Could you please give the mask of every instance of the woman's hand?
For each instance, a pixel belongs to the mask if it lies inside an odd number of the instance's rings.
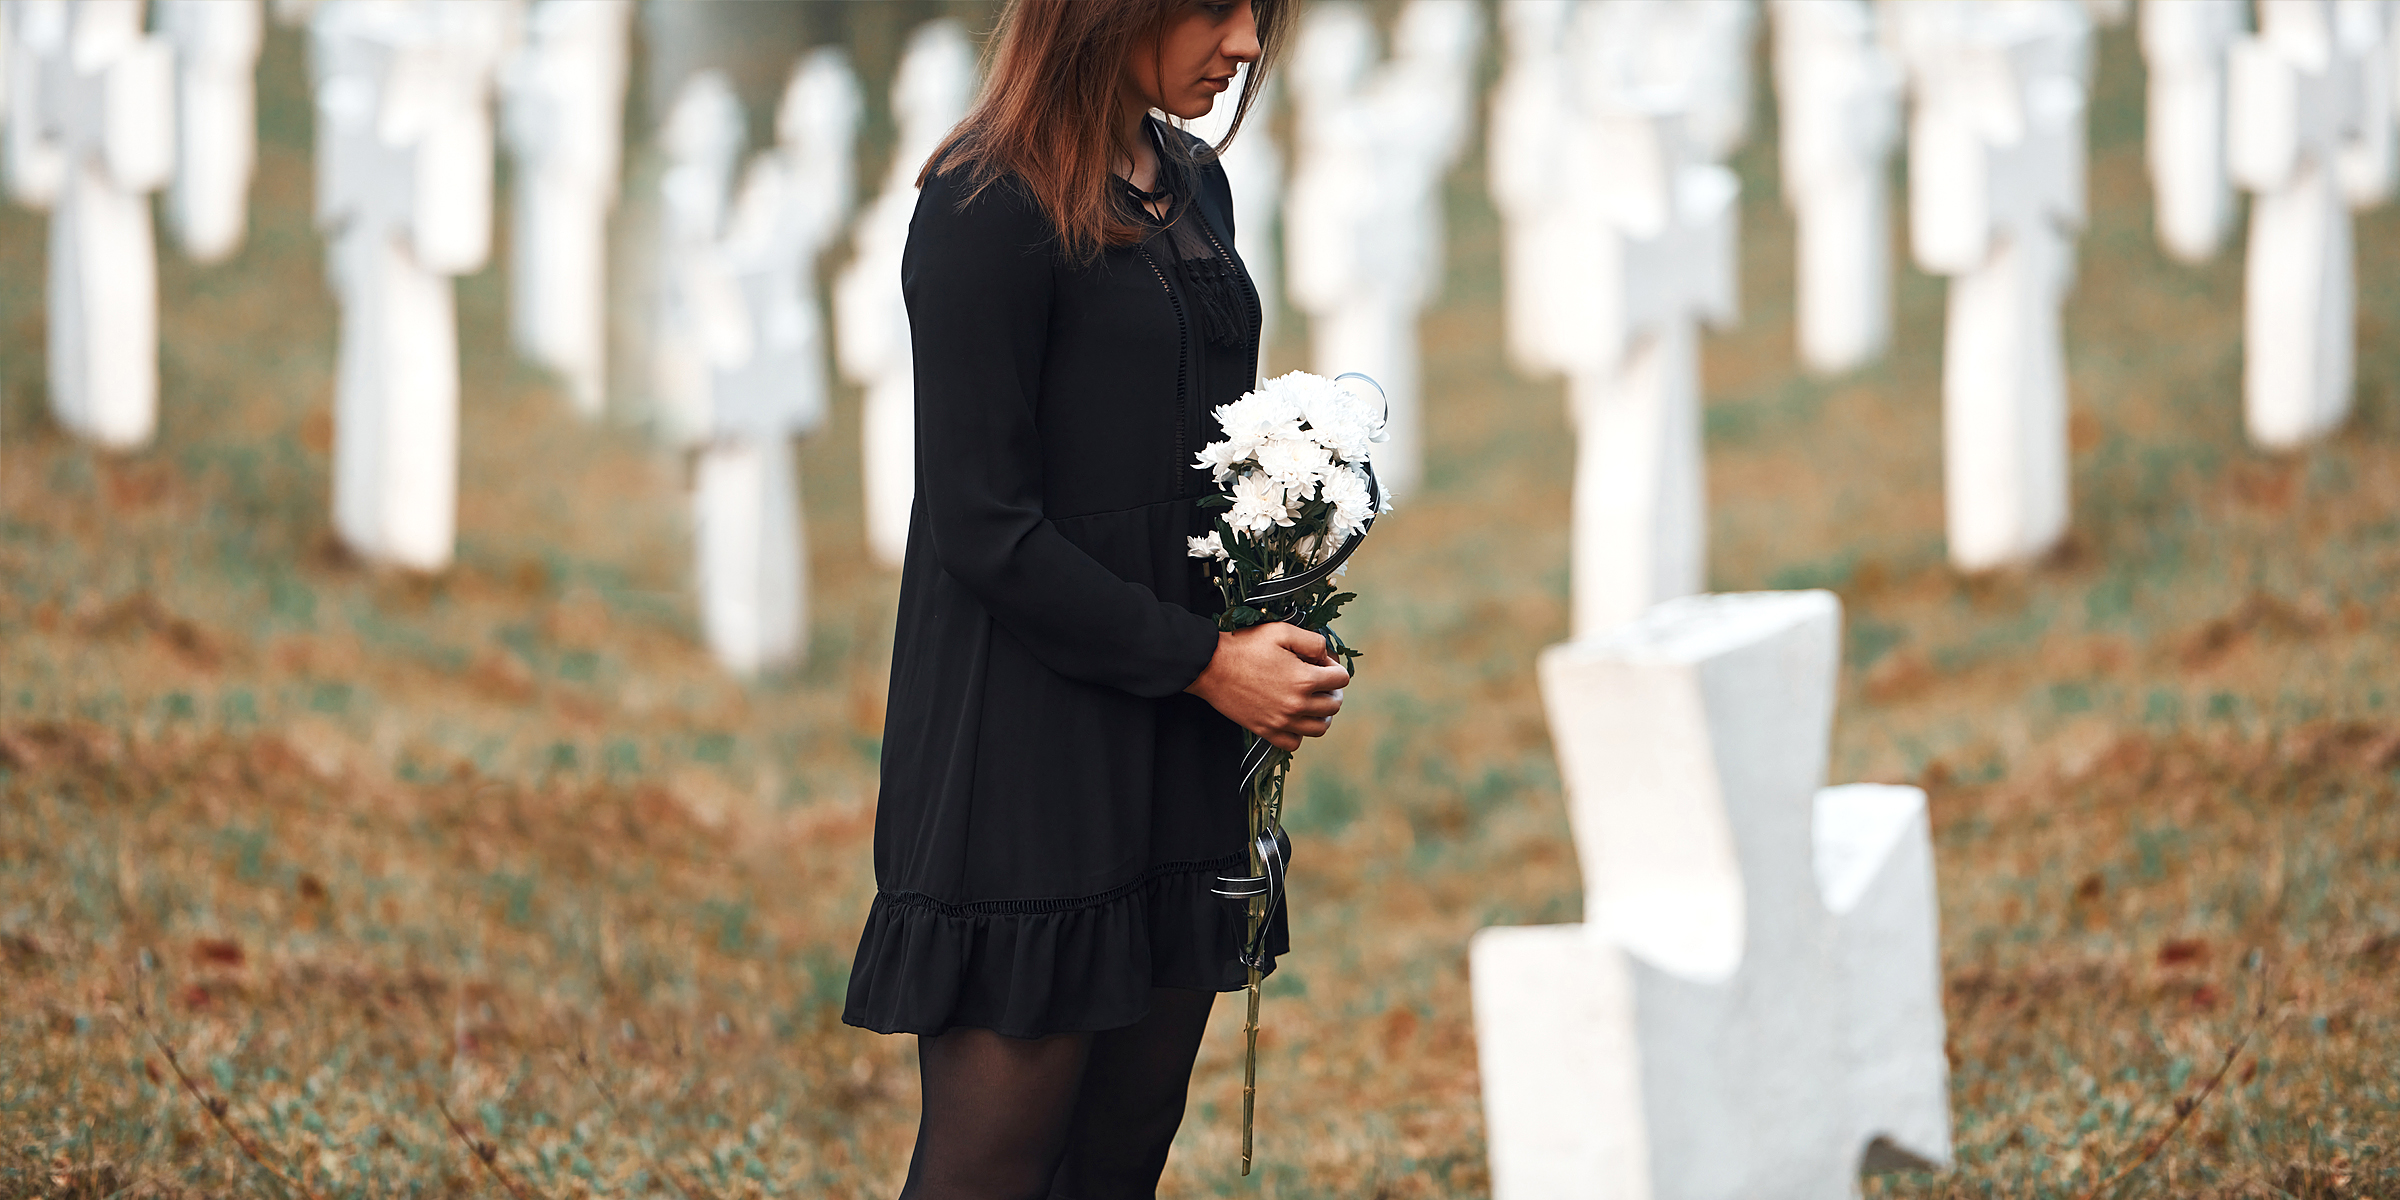
[[[1327,652],[1323,635],[1275,621],[1220,635],[1216,653],[1198,678],[1186,688],[1241,726],[1287,752],[1298,749],[1301,738],[1322,736],[1342,703],[1340,691],[1351,677]]]

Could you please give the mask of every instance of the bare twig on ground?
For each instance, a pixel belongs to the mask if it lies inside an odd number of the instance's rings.
[[[590,1062],[585,1045],[579,1036],[574,1058],[575,1063],[614,1117],[623,1120],[623,1106],[614,1093]],[[636,1138],[635,1143],[658,1171],[688,1200],[703,1200],[704,1193],[695,1190],[688,1182],[651,1149],[647,1141]],[[715,1193],[705,1193],[712,1200]]]
[[[2239,1037],[2227,1047],[2219,1066],[2195,1091],[2174,1101],[2174,1116],[2146,1138],[2134,1160],[2083,1193],[2079,1200],[2097,1200],[2140,1171],[2155,1159],[2189,1119],[2221,1085],[2244,1050],[2266,1022],[2270,977],[2262,970],[2259,978],[2256,1004],[2252,1019]]]
[[[438,1093],[434,1097],[435,1106],[449,1129],[469,1150],[471,1154],[514,1200],[531,1200],[530,1193],[501,1168],[497,1161],[497,1150],[490,1143],[473,1138],[449,1109]]]
[[[225,1099],[208,1095],[186,1071],[174,1049],[162,1038],[148,1020],[146,1006],[137,982],[132,1009],[141,1030],[162,1055],[172,1073],[214,1123],[255,1166],[275,1180],[290,1193],[311,1200],[318,1200],[316,1194],[267,1160],[263,1148],[231,1122],[228,1112],[229,1106]]]

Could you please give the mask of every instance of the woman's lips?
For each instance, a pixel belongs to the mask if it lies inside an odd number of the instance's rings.
[[[1233,77],[1227,76],[1223,77],[1209,77],[1202,80],[1202,84],[1213,92],[1221,93],[1227,90]]]

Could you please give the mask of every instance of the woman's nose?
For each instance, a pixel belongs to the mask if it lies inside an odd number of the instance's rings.
[[[1234,61],[1246,63],[1255,62],[1260,56],[1261,50],[1257,35],[1254,13],[1250,4],[1244,2],[1238,11],[1220,51],[1223,56]]]

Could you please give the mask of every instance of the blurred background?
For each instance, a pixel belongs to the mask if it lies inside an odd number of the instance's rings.
[[[579,420],[561,379],[521,358],[508,335],[511,156],[500,153],[493,252],[456,283],[461,422],[455,562],[435,574],[369,566],[332,532],[331,463],[340,312],[314,215],[317,141],[306,28],[272,14],[256,69],[257,149],[246,242],[222,264],[158,250],[159,428],[145,448],[106,452],[63,432],[47,411],[46,213],[0,204],[0,1195],[468,1194],[508,1180],[539,1195],[893,1195],[916,1115],[913,1045],[838,1024],[848,964],[873,886],[869,839],[897,577],[870,558],[861,493],[861,389],[834,371],[826,420],[795,445],[809,610],[805,658],[743,678],[710,657],[693,591],[692,452],[662,437],[650,353],[668,110],[694,71],[723,71],[752,151],[770,144],[783,85],[804,53],[837,46],[860,80],[860,200],[879,191],[896,138],[890,83],[911,32],[941,16],[985,34],[992,3],[648,2],[632,18],[623,180],[609,228],[609,380],[602,419]],[[2400,628],[2400,371],[2383,338],[2400,313],[2400,218],[2388,204],[2357,213],[2357,408],[2339,432],[2297,453],[2254,450],[2242,433],[2242,225],[2210,263],[2185,266],[2160,251],[2144,159],[2146,70],[2133,24],[2098,27],[2088,115],[2089,216],[2064,314],[2073,509],[2065,541],[2027,566],[1967,576],[1945,557],[1941,428],[1944,282],[1909,265],[1906,155],[1893,156],[1895,321],[1887,355],[1831,377],[1803,370],[1794,350],[1794,259],[1762,17],[1738,176],[1739,322],[1701,339],[1710,590],[1830,587],[1847,609],[1834,779],[1921,783],[1932,795],[1959,1165],[1951,1174],[1874,1178],[1870,1195],[2079,1195],[2133,1159],[2246,1030],[2243,1063],[2118,1194],[2339,1196],[2399,1189],[2400,727],[2390,639]],[[1424,479],[1357,558],[1346,638],[1367,652],[1339,729],[1295,765],[1294,953],[1267,989],[1257,1176],[1238,1176],[1239,1005],[1220,1004],[1163,1194],[1382,1197],[1486,1194],[1464,947],[1476,927],[1577,919],[1580,888],[1531,662],[1567,634],[1572,437],[1563,385],[1512,371],[1505,349],[1501,226],[1487,177],[1485,105],[1504,61],[1492,4],[1461,0],[1483,26],[1463,147],[1439,181],[1442,267],[1422,320]],[[1267,372],[1309,365],[1309,316],[1281,304]],[[846,234],[812,268],[824,288],[853,257]],[[1290,105],[1256,131],[1290,154]],[[217,1096],[247,1150],[190,1097]],[[1401,5],[1362,6],[1385,39]]]

